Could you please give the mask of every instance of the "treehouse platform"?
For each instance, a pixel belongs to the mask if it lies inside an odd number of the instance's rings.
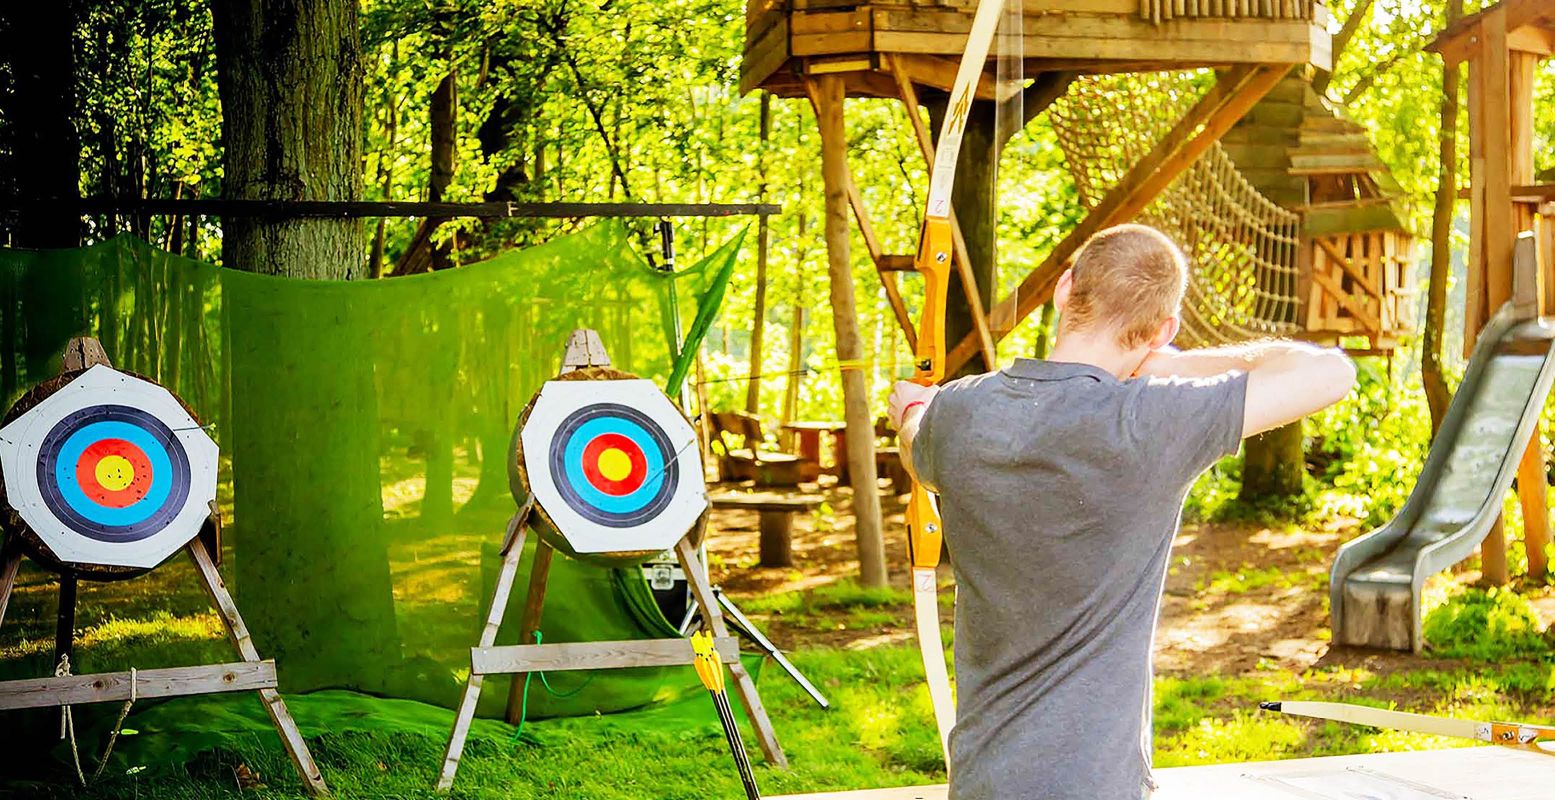
[[[1132,72],[1243,65],[1310,64],[1326,70],[1331,66],[1327,11],[1315,0],[1026,0],[1023,11],[1022,45],[1025,74],[1062,71],[1089,73]],[[976,7],[976,0],[892,0],[884,3],[853,0],[748,0],[741,90],[763,89],[782,97],[804,97],[806,79],[825,74],[842,74],[848,96],[896,98],[899,92],[890,61],[917,85],[949,91]]]

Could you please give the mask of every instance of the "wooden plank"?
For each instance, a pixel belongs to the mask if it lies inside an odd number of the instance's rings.
[[[106,702],[121,702],[134,697],[138,700],[265,689],[277,687],[275,661],[261,661],[138,670],[132,675],[130,671],[15,680],[0,682],[0,711]]]
[[[790,58],[788,22],[785,16],[752,45],[746,48],[741,66],[741,79],[740,90],[742,94],[756,89],[766,83]]]
[[[185,545],[207,594],[217,609],[231,641],[245,661],[257,662],[261,660],[239,611],[201,539],[197,538]],[[326,784],[280,694],[273,688],[260,688],[258,695],[304,785],[305,792],[312,796],[327,796],[329,792]]]
[[[1348,275],[1357,284],[1380,303],[1383,299],[1383,293],[1374,284],[1374,280],[1357,269],[1327,237],[1316,238],[1317,245],[1328,255],[1330,260]]]
[[[867,31],[858,32],[792,35],[789,41],[790,52],[796,57],[833,55],[870,52],[874,48],[872,34]]]
[[[1454,797],[1495,798],[1499,800],[1547,800],[1549,783],[1555,772],[1555,760],[1546,755],[1505,747],[1484,746],[1439,750],[1410,751],[1154,769],[1152,774],[1160,787],[1150,795],[1151,800],[1203,800],[1207,798],[1243,800],[1292,800],[1296,798],[1333,796],[1306,791],[1306,786],[1353,785],[1362,780],[1374,781],[1370,786],[1356,787],[1354,797],[1366,788],[1371,790],[1364,796],[1401,798]],[[947,785],[931,785],[778,796],[767,800],[948,800]]]
[[[505,545],[485,623],[478,641],[480,647],[488,647],[494,644],[508,605],[527,533],[527,521],[533,509],[532,496],[510,520],[504,539]],[[484,676],[473,671],[466,682],[450,734],[436,787],[439,792],[446,792],[451,788],[477,707],[483,686]]]
[[[481,675],[672,666],[693,664],[694,656],[689,639],[671,639],[603,641],[477,647],[471,649],[472,674]],[[738,641],[730,637],[719,637],[715,642],[725,663],[738,660]]]
[[[1071,258],[1095,232],[1135,217],[1286,75],[1288,67],[1262,66],[1229,70],[1146,156],[1139,160],[1119,182],[1019,285],[993,308],[992,318],[1011,320],[1015,325],[1048,300],[1056,283]],[[967,336],[948,354],[947,371],[951,375],[977,351],[976,336]]]
[[[1512,263],[1516,232],[1512,223],[1513,211],[1510,201],[1512,180],[1512,151],[1508,53],[1506,49],[1505,11],[1488,14],[1485,19],[1484,55],[1473,70],[1483,73],[1484,89],[1480,97],[1483,108],[1480,120],[1483,124],[1477,135],[1484,141],[1485,191],[1483,243],[1485,250],[1484,301],[1486,314],[1492,313],[1512,296]]]
[[[1535,580],[1542,580],[1548,573],[1548,561],[1545,550],[1550,541],[1550,534],[1547,501],[1548,483],[1541,431],[1542,425],[1536,425],[1533,435],[1519,462],[1517,477],[1519,501],[1522,509],[1525,533],[1525,548],[1528,560],[1528,577]]]
[[[531,569],[524,607],[521,614],[518,641],[522,644],[532,643],[534,633],[540,626],[548,583],[549,574],[554,557],[554,548],[542,538],[536,543],[534,561]],[[524,711],[524,692],[523,681],[516,677],[510,688],[506,713],[507,723],[516,725],[522,719]]]
[[[792,14],[790,20],[791,29],[794,35],[800,35],[857,32],[867,32],[871,26],[871,16],[867,7],[837,11],[797,11]]]
[[[22,558],[22,554],[8,538],[0,550],[0,624],[3,624],[8,603],[14,589]]]
[[[788,761],[777,739],[775,731],[757,691],[755,683],[741,661],[737,658],[727,666],[734,681],[734,688],[755,731],[758,742],[766,759],[775,766],[786,769]],[[719,602],[713,591],[704,568],[689,537],[685,537],[675,547],[678,560],[686,576],[693,596],[701,610],[705,623],[718,641],[730,637]]]
[[[1344,307],[1366,330],[1380,335],[1383,331],[1380,321],[1367,307],[1345,291],[1339,282],[1330,275],[1322,272],[1314,271],[1312,275],[1312,280],[1324,289]]]

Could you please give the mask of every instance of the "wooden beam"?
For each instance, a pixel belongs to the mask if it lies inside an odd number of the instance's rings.
[[[1512,112],[1509,79],[1509,53],[1506,47],[1506,14],[1492,10],[1484,19],[1483,57],[1471,68],[1482,73],[1483,90],[1480,94],[1482,127],[1475,136],[1483,141],[1485,203],[1483,207],[1484,284],[1483,310],[1487,317],[1512,296],[1512,270],[1516,231],[1513,222],[1513,208],[1510,202],[1513,168]]]
[[[1384,332],[1379,318],[1373,315],[1368,308],[1345,291],[1339,282],[1330,275],[1323,272],[1313,271],[1312,279],[1316,284],[1333,297],[1359,322],[1370,332],[1376,335],[1380,335]]]
[[[1209,148],[1284,77],[1290,67],[1265,65],[1251,68],[1235,68],[1222,74],[1217,82],[1158,144],[1152,151],[1137,162],[1119,182],[1019,285],[993,308],[992,317],[1013,320],[1012,328],[1051,297],[1053,288],[1072,257],[1088,239],[1098,231],[1133,218],[1158,197],[1163,190]],[[976,352],[976,337],[965,337],[949,354],[947,370],[952,375]]]
[[[953,263],[962,282],[972,320],[973,332],[977,337],[986,363],[992,367],[996,362],[996,347],[976,276],[972,270],[969,254],[961,227],[952,208],[950,219],[954,256]],[[934,161],[934,145],[928,129],[919,112],[920,101],[911,79],[901,67],[897,58],[888,54],[886,63],[897,85],[899,96],[927,167],[931,169]],[[910,339],[909,346],[914,346]]]
[[[688,639],[658,639],[477,647],[471,649],[472,675],[482,675],[627,668],[639,667],[690,666],[695,658]],[[738,641],[731,637],[720,637],[714,641],[725,664],[738,659]]]
[[[1324,237],[1320,237],[1315,240],[1329,257],[1364,290],[1380,303],[1384,299],[1381,291],[1372,285],[1370,280],[1345,257],[1331,241]]]
[[[844,156],[844,179],[849,203],[868,254],[878,273],[890,272],[884,261],[885,254],[863,201],[858,185]],[[887,274],[880,274],[880,280],[888,302],[910,348],[916,348],[916,330],[895,277]],[[806,81],[806,93],[818,118],[820,113],[820,100],[817,95],[814,82]]]
[[[138,670],[133,675],[130,671],[15,680],[0,682],[0,710],[50,707],[105,702],[120,702],[134,698],[139,700],[275,688],[277,684],[275,661],[261,661]]]
[[[1523,514],[1525,533],[1525,546],[1528,562],[1528,576],[1535,580],[1541,580],[1547,575],[1548,565],[1545,548],[1550,541],[1550,535],[1547,502],[1548,481],[1540,425],[1536,424],[1532,437],[1519,462],[1517,477],[1518,481],[1518,495]]]

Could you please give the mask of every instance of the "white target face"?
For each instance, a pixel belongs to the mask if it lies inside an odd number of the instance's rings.
[[[216,496],[218,447],[169,391],[157,385],[99,364],[93,367],[0,430],[0,466],[10,504],[49,550],[62,562],[132,568],[153,568],[198,534]]]
[[[700,452],[694,430],[667,397],[651,381],[636,379],[599,381],[549,381],[543,387],[520,434],[523,448],[524,465],[535,501],[547,513],[566,542],[579,554],[605,554],[670,549],[689,531],[708,506]]]

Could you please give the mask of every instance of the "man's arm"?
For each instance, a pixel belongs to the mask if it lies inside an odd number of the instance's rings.
[[[1236,371],[1245,372],[1248,378],[1242,434],[1244,438],[1293,422],[1335,403],[1347,395],[1356,382],[1355,364],[1340,350],[1296,342],[1267,341],[1189,351],[1178,351],[1168,348],[1153,352],[1139,369],[1141,376],[1203,378]]]
[[[939,386],[923,386],[902,380],[896,384],[889,398],[888,414],[897,431],[901,462],[915,481],[922,481],[917,474],[912,451],[912,446],[918,432],[919,424],[928,405],[938,393]]]

